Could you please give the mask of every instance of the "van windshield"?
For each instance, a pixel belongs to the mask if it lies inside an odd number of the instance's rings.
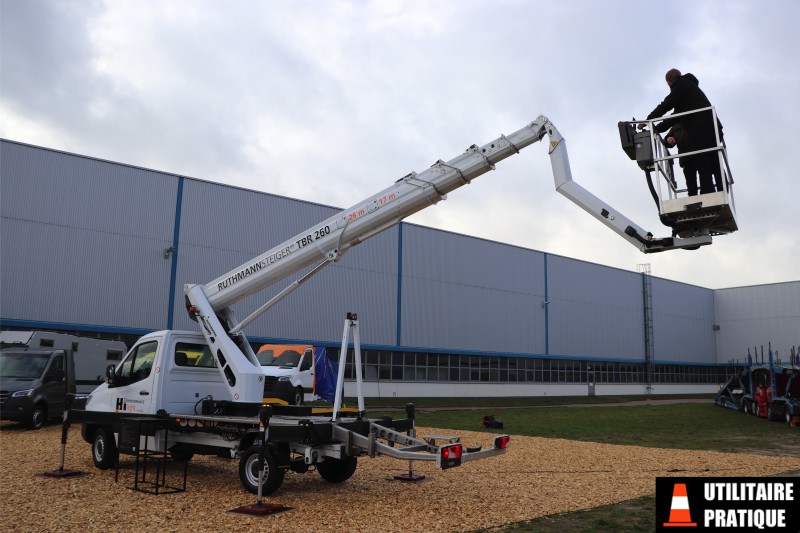
[[[6,351],[0,352],[0,377],[23,378],[37,378],[41,377],[51,354],[34,354],[26,352]]]
[[[301,354],[293,350],[285,350],[275,357],[273,350],[265,350],[258,354],[258,358],[262,366],[296,367],[300,361]]]

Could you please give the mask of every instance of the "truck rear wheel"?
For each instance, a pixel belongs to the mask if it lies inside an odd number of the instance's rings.
[[[110,429],[100,427],[94,433],[92,443],[92,456],[95,466],[99,469],[104,470],[115,466],[118,460],[118,453],[116,444],[113,433]]]
[[[41,429],[44,425],[48,419],[47,410],[43,404],[39,403],[40,404],[35,405],[34,409],[31,415],[28,422],[28,426],[33,429]]]
[[[327,458],[322,462],[316,465],[318,471],[322,478],[331,483],[342,483],[351,477],[355,472],[357,465],[357,458],[353,456],[347,456],[342,459]]]
[[[259,469],[258,471],[259,451],[259,446],[255,445],[248,448],[241,456],[239,466],[239,474],[241,483],[245,489],[254,494],[258,494]],[[265,450],[262,495],[271,495],[279,489],[285,477],[285,470],[278,467],[274,452],[270,446]]]

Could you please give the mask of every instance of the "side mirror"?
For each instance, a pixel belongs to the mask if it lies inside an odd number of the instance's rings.
[[[106,369],[106,380],[109,385],[113,385],[114,384],[115,374],[115,365],[108,365]]]

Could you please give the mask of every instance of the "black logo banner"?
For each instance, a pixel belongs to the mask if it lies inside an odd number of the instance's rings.
[[[782,477],[730,477],[726,478],[688,477],[658,477],[656,481],[656,533],[674,532],[713,531],[733,533],[744,532],[777,532],[800,533],[800,478]]]

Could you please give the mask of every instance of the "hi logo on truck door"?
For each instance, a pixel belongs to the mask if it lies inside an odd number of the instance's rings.
[[[116,398],[116,402],[115,409],[116,412],[138,412],[139,410],[137,407],[144,404],[143,400],[130,399],[124,398]]]

